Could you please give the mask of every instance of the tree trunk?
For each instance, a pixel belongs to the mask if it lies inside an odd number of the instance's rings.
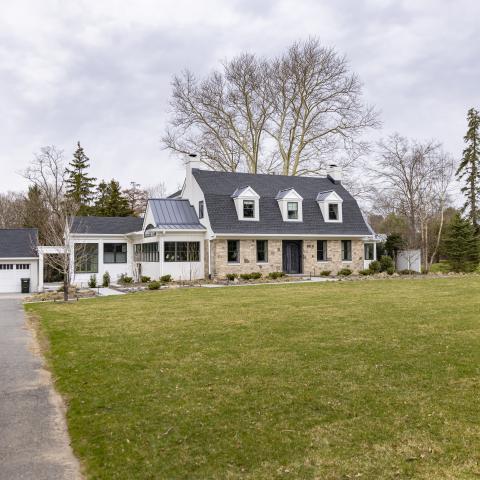
[[[64,290],[63,298],[65,302],[67,302],[69,297],[69,286],[68,277],[65,273],[63,283],[63,292]]]

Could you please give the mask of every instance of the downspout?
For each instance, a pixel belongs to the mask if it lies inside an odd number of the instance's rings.
[[[211,277],[211,241],[209,237],[208,242],[208,274],[209,280]]]

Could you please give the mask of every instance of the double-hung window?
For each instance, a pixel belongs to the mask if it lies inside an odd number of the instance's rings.
[[[318,240],[317,243],[317,261],[327,261],[327,241],[325,240]]]
[[[115,263],[127,263],[127,243],[104,243],[104,263],[108,264]]]
[[[287,202],[287,218],[293,220],[295,220],[299,218],[298,215],[298,202]]]
[[[258,240],[256,241],[257,261],[259,263],[263,263],[268,261],[268,240]]]
[[[75,243],[74,248],[75,273],[98,273],[98,243]]]
[[[352,241],[350,240],[342,240],[341,243],[341,249],[342,261],[351,261],[352,259]]]
[[[332,203],[328,204],[328,216],[330,221],[334,221],[339,220],[339,205],[336,203]]]
[[[227,243],[227,261],[230,263],[239,263],[240,261],[240,244],[239,240],[228,240]]]
[[[243,218],[255,218],[255,201],[253,200],[243,200]]]

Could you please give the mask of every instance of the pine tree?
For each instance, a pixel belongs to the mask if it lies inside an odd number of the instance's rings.
[[[107,216],[107,202],[109,195],[109,187],[107,183],[103,180],[98,184],[97,188],[95,202],[93,210],[93,214],[96,216]]]
[[[97,197],[94,209],[95,215],[112,217],[117,216],[123,217],[132,215],[133,212],[129,205],[127,197],[122,194],[121,188],[119,182],[113,179],[107,184],[104,180],[100,183],[97,189]]]
[[[480,253],[479,241],[472,223],[467,219],[462,218],[458,212],[452,219],[445,232],[443,250],[453,270],[457,272],[464,271],[473,271],[479,263]]]
[[[79,215],[87,215],[91,213],[91,204],[94,194],[93,190],[94,188],[96,179],[87,175],[87,171],[90,166],[89,162],[90,162],[79,142],[78,141],[77,147],[72,160],[66,170],[68,176],[66,181],[67,187],[67,196],[71,198],[79,207]]]
[[[467,116],[468,124],[468,129],[464,139],[467,146],[464,150],[462,160],[456,173],[458,180],[463,179],[466,184],[462,189],[467,199],[464,206],[464,211],[468,211],[469,218],[473,225],[476,233],[480,233],[479,224],[479,206],[478,204],[480,196],[480,119],[479,112],[472,107],[468,112]]]
[[[22,226],[28,228],[38,228],[39,240],[40,244],[44,245],[46,241],[46,227],[48,224],[50,216],[50,212],[40,189],[37,185],[29,186],[28,192],[23,203],[23,213]]]

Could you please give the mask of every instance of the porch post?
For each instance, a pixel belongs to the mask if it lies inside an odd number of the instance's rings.
[[[44,253],[39,248],[38,255],[39,255],[38,260],[38,292],[42,292],[44,288]]]

